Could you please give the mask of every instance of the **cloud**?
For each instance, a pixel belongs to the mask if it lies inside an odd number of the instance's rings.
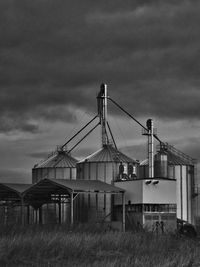
[[[47,156],[51,153],[46,151],[42,151],[40,152],[35,152],[27,154],[27,156],[28,156],[38,159],[42,159],[47,158]]]
[[[37,132],[40,124],[31,124],[29,120],[70,121],[76,120],[72,109],[80,108],[96,113],[96,102],[95,98],[101,82],[108,83],[110,96],[119,101],[128,111],[136,116],[157,116],[164,119],[199,119],[199,74],[200,64],[198,60],[200,52],[199,47],[200,40],[199,33],[199,17],[200,5],[198,1],[128,1],[124,4],[119,1],[112,1],[93,4],[89,1],[49,1],[45,0],[27,1],[22,0],[19,4],[16,0],[4,1],[0,2],[0,32],[1,36],[0,47],[1,62],[0,67],[1,72],[0,83],[0,121],[4,121],[4,126],[0,130],[5,132],[17,129],[24,131]],[[8,123],[12,120],[16,123]]]
[[[30,174],[26,171],[20,171],[13,169],[14,170],[6,169],[0,169],[0,182],[3,183],[22,183],[29,184],[31,183],[31,179]]]
[[[21,131],[30,133],[35,134],[33,133],[38,133],[39,129],[37,124],[30,122],[27,118],[27,121],[25,118],[21,117],[22,118],[10,115],[12,114],[7,114],[5,115],[0,117],[0,133],[4,133],[11,132],[14,130],[17,131]]]
[[[199,157],[198,151],[200,79],[199,71],[200,39],[199,31],[200,17],[200,1],[180,0],[129,0],[125,1],[117,0],[103,1],[57,0],[0,0],[0,8],[0,134],[2,155],[1,160],[7,174],[14,179],[20,176],[18,172],[26,174],[29,169],[29,179],[31,167],[36,163],[33,158],[45,158],[45,152],[55,148],[57,144],[62,144],[73,135],[71,131],[76,124],[81,124],[80,128],[96,114],[96,97],[100,85],[103,81],[108,84],[109,95],[140,121],[144,124],[147,118],[155,118],[159,136],[162,140],[174,143],[178,148],[195,157]],[[130,154],[134,158],[142,159],[146,157],[146,146],[141,143],[141,137],[140,126],[129,130],[130,121],[122,118],[118,110],[109,101],[109,116],[111,127],[117,143],[124,153]],[[100,132],[96,132],[72,151],[75,157],[84,157],[98,149],[101,142]],[[118,119],[120,125],[125,132],[124,137],[120,136],[118,127],[112,122],[112,118]],[[195,144],[190,138],[196,138]],[[85,112],[88,117],[83,119]]]

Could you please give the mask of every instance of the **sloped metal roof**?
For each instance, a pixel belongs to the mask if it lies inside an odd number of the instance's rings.
[[[52,179],[51,181],[55,182],[55,183],[66,187],[69,188],[74,191],[79,192],[114,192],[112,193],[124,192],[125,190],[115,186],[109,184],[98,180],[74,180],[56,179]]]
[[[191,161],[190,161],[186,159],[176,155],[170,151],[166,151],[165,154],[167,154],[168,158],[168,164],[173,165],[191,165]]]
[[[91,155],[84,159],[85,160],[80,161],[80,163],[83,162],[131,162],[137,164],[139,163],[135,160],[127,156],[118,150],[116,149],[111,145],[105,145],[105,146]]]
[[[17,199],[15,198],[20,199],[24,191],[26,191],[28,189],[33,185],[31,184],[23,184],[5,183],[0,183],[0,200],[10,200],[14,199],[12,198]]]
[[[25,196],[31,194],[31,196],[39,194],[41,195],[45,195],[46,193],[57,194],[69,194],[72,192],[76,193],[83,192],[81,193],[88,192],[92,192],[113,193],[121,193],[125,191],[125,190],[101,181],[93,180],[75,180],[55,179],[44,179],[33,185],[24,192]]]
[[[76,180],[54,179],[44,179],[35,184],[6,184],[0,183],[0,200],[10,200],[14,199],[19,201],[23,195],[27,200],[37,200],[37,196],[39,196],[45,201],[50,194],[69,194],[73,192],[76,193],[82,192],[83,193],[93,192],[100,193],[121,193],[125,192],[125,190],[115,186],[106,183],[101,181],[93,180]]]
[[[57,151],[57,152],[45,160],[40,163],[37,164],[33,167],[36,168],[75,168],[76,166],[77,160],[70,155],[69,154],[67,151]]]
[[[170,151],[169,151],[165,150],[167,151],[162,152],[161,153],[167,155],[168,163],[170,165],[192,165],[194,164],[190,161],[177,155]],[[143,160],[140,164],[140,166],[144,166],[148,165],[148,159]],[[159,153],[161,152],[159,152],[157,152]]]
[[[10,189],[13,190],[14,190],[20,193],[24,192],[26,190],[32,186],[32,184],[21,184],[17,183],[19,184],[9,183],[0,183],[0,186],[5,186]]]

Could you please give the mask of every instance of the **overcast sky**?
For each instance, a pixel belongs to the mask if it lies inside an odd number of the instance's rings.
[[[200,155],[199,139],[200,135],[200,18],[200,1],[177,0],[151,0],[108,0],[95,1],[88,0],[0,0],[0,152],[0,181],[31,181],[31,167],[68,139],[81,127],[96,114],[96,96],[103,81],[108,84],[109,95],[140,121],[144,124],[148,118],[153,118],[160,138],[193,157],[199,159]],[[118,147],[125,153],[139,160],[146,158],[146,139],[141,134],[141,128],[117,110],[112,103],[109,103],[109,119]],[[93,152],[100,147],[100,129],[98,128],[87,140],[74,150],[73,155],[78,158],[82,158]]]

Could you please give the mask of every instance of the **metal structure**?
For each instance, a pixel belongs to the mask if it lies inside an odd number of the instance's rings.
[[[115,182],[115,186],[122,188],[126,191],[125,195],[126,211],[126,215],[127,229],[139,229],[144,227],[150,231],[161,232],[173,231],[177,228],[176,221],[176,180],[174,179],[155,178],[141,179],[140,178],[130,181],[123,181]],[[115,219],[120,219],[120,214],[122,207],[120,201],[116,195],[115,200],[115,211],[117,218]]]
[[[33,185],[23,184],[0,184],[0,195],[1,209],[3,206],[6,211],[9,206],[18,206],[21,210],[21,218],[20,223],[24,225],[25,224],[33,223],[32,218],[33,220],[34,216],[30,216],[30,208],[35,215],[36,219],[36,223],[43,223],[43,211],[42,206],[48,203],[55,203],[58,207],[58,222],[62,224],[62,214],[61,210],[62,203],[68,203],[70,207],[70,224],[73,225],[77,216],[80,211],[77,205],[75,206],[74,204],[77,196],[81,194],[90,194],[94,193],[95,195],[104,194],[108,194],[110,195],[117,194],[121,195],[121,199],[124,208],[124,190],[100,181],[93,181],[79,180],[79,181],[59,179],[44,179]],[[122,230],[125,231],[125,217],[123,214],[122,222]],[[8,223],[5,220],[1,223],[6,224]],[[122,213],[125,214],[125,208]],[[37,220],[38,216],[40,220]]]
[[[107,118],[107,99],[109,99],[107,92],[107,84],[102,84],[100,88],[100,92],[98,94],[97,99],[99,122],[101,126],[102,140],[101,149],[77,163],[77,179],[86,180],[84,179],[94,180],[98,180],[103,181],[107,183],[112,184],[117,180],[131,180],[137,178],[138,162],[125,155],[118,150],[111,130]],[[100,221],[105,220],[110,221],[112,220],[113,198],[108,195],[104,195],[97,197],[93,195],[86,196],[82,196],[79,201],[84,204],[84,210],[85,210],[82,214],[82,220]],[[112,142],[110,142],[108,134],[110,134]],[[96,212],[96,206],[98,206],[98,212]]]
[[[153,178],[154,176],[154,134],[153,121],[152,119],[148,119],[146,125],[147,123],[147,128],[148,130],[143,129],[142,135],[143,134],[148,136],[148,165],[149,169],[148,170],[149,178]]]
[[[102,132],[102,146],[107,145],[108,143],[107,126],[107,97],[108,99],[107,92],[107,86],[106,84],[102,84],[100,88],[100,91],[97,97],[98,111],[98,115],[99,115]]]
[[[56,152],[55,152],[46,159],[40,163],[36,164],[32,170],[32,183],[35,183],[42,179],[46,178],[53,179],[67,179],[71,180],[72,179],[76,179],[76,166],[77,160],[71,156],[69,152],[64,150],[63,148],[57,148]]]
[[[87,178],[93,180],[100,180],[111,184],[117,180],[131,180],[136,178],[138,174],[138,168],[139,162],[129,157],[118,150],[110,144],[102,146],[103,147],[83,160],[77,163],[77,179],[85,179]]]
[[[153,120],[149,119],[145,127],[108,95],[106,84],[102,84],[97,97],[98,112],[87,124],[78,131],[55,152],[45,160],[34,166],[32,170],[33,179],[33,185],[0,184],[0,211],[4,224],[8,224],[15,208],[18,215],[14,221],[24,224],[29,223],[66,223],[71,224],[75,222],[106,221],[110,222],[114,220],[121,221],[123,232],[125,229],[125,221],[132,225],[156,229],[162,232],[166,229],[176,229],[176,217],[181,220],[193,223],[197,221],[195,210],[198,191],[195,182],[196,167],[193,159],[160,140],[154,130],[153,125]],[[107,108],[108,100],[127,115],[142,128],[143,134],[148,136],[148,159],[142,162],[139,167],[139,162],[118,151],[108,120]],[[101,149],[79,162],[71,156],[71,152],[94,130],[101,125]],[[154,156],[154,139],[159,142],[159,151]],[[90,129],[82,137],[78,136],[90,125]],[[75,137],[80,139],[70,147],[70,143]]]
[[[177,214],[177,218],[183,221],[186,221],[193,224],[196,224],[197,208],[197,200],[196,202],[197,194],[195,193],[196,183],[196,179],[195,174],[196,164],[195,160],[190,157],[182,152],[176,149],[172,146],[166,143],[162,143],[158,146],[158,150],[154,157],[155,173],[154,179],[160,178],[169,179],[176,179],[176,194]],[[144,160],[140,165],[139,177],[148,179],[148,160]]]

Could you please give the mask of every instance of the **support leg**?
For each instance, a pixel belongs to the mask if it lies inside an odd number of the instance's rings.
[[[22,196],[21,201],[21,223],[23,227],[25,223],[25,219],[24,221],[25,217],[24,214],[25,216],[24,204],[24,200]]]
[[[122,231],[125,232],[125,193],[122,193]]]
[[[73,207],[73,191],[70,196],[70,201],[71,215],[71,226],[73,226],[74,220]]]

